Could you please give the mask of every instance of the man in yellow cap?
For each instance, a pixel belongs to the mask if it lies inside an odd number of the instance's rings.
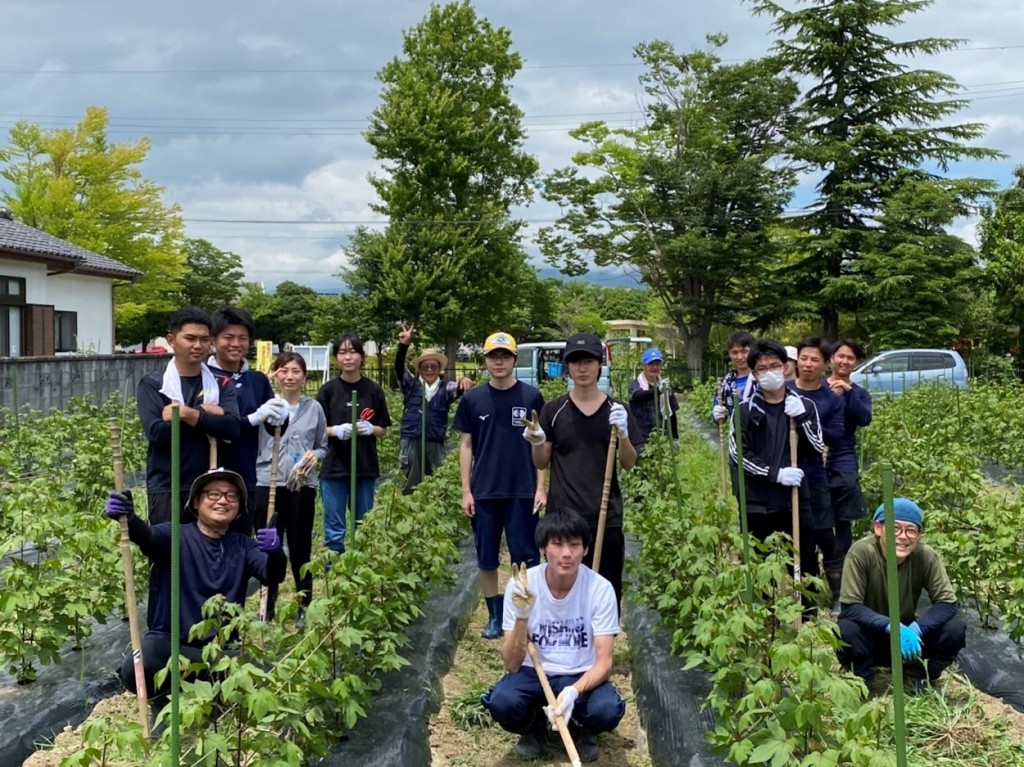
[[[402,325],[398,335],[398,346],[394,365],[395,375],[404,398],[404,407],[400,430],[399,465],[407,481],[402,493],[409,494],[422,481],[421,462],[427,476],[444,461],[445,453],[445,441],[448,430],[448,416],[450,405],[473,385],[467,376],[458,381],[443,382],[441,375],[448,365],[448,357],[435,349],[424,349],[412,362],[415,374],[407,369],[405,362],[415,328],[411,325]],[[424,421],[426,425],[426,440],[422,438]],[[425,450],[425,459],[421,454],[421,445]]]
[[[526,563],[528,567],[539,564],[539,552],[534,540],[538,509],[545,504],[545,472],[534,467],[530,447],[521,437],[522,430],[532,411],[540,411],[545,403],[539,390],[515,379],[517,344],[509,333],[499,332],[489,335],[484,344],[484,355],[489,381],[465,393],[456,412],[454,428],[460,432],[460,463],[463,513],[471,520],[475,538],[481,587],[488,608],[489,622],[482,636],[491,640],[502,637],[503,599],[498,590],[499,549],[503,529],[513,562]]]

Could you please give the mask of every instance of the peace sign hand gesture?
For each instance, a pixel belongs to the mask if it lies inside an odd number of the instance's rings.
[[[408,346],[411,342],[415,329],[414,325],[403,324],[400,329],[398,335],[399,343],[403,345]]]

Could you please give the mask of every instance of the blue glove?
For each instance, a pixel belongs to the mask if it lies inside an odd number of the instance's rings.
[[[111,519],[119,521],[123,517],[127,518],[129,521],[135,517],[135,508],[130,491],[120,492],[112,491],[107,502],[105,509],[106,515]]]
[[[919,639],[923,637],[923,633],[917,621],[915,621],[910,624],[909,628],[914,631]]]
[[[908,661],[916,659],[920,659],[922,650],[921,640],[910,626],[900,625],[900,649],[904,661]]]
[[[281,540],[275,527],[259,528],[256,537],[257,546],[260,551],[267,553],[271,553],[280,550],[281,546]]]

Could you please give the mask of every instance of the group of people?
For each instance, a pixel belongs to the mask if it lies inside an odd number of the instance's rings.
[[[480,586],[489,616],[482,637],[499,640],[506,674],[481,699],[499,725],[520,735],[517,752],[528,759],[539,755],[556,716],[566,718],[584,762],[598,758],[596,734],[616,727],[626,704],[609,681],[621,603],[625,548],[620,470],[632,469],[655,430],[678,440],[678,403],[662,371],[664,357],[657,348],[644,351],[639,375],[628,385],[628,401],[618,401],[599,388],[607,350],[599,338],[586,332],[569,337],[562,354],[570,391],[546,403],[540,391],[516,379],[517,342],[508,332],[494,332],[483,343],[486,383],[443,380],[447,356],[427,348],[405,365],[416,328],[400,327],[394,371],[404,402],[399,463],[408,493],[444,461],[450,409],[455,408],[463,511],[473,531]],[[182,531],[182,655],[197,660],[208,637],[187,638],[205,600],[217,593],[242,604],[250,577],[269,587],[269,619],[289,560],[303,609],[311,599],[310,561],[317,489],[324,508],[324,545],[338,554],[345,552],[347,508],[352,505],[357,522],[370,510],[381,468],[376,445],[392,424],[383,389],[361,373],[365,355],[362,341],[352,333],[338,336],[330,348],[340,372],[312,398],[303,394],[307,367],[301,355],[286,351],[273,360],[270,375],[250,369],[245,359],[256,331],[248,313],[228,306],[214,315],[189,306],[172,316],[167,337],[173,355],[164,370],[146,375],[138,385],[138,408],[149,445],[147,460],[148,522],[138,517],[130,493],[111,493],[105,512],[113,519],[127,518],[130,537],[153,562],[144,655],[148,694],[157,693],[152,678],[170,657],[171,419],[176,404],[181,424],[180,481],[187,492]],[[738,331],[729,338],[730,371],[717,388],[711,412],[717,421],[730,420],[729,449],[734,490],[744,481],[750,534],[762,541],[777,531],[791,533],[793,488],[798,488],[802,570],[817,575],[820,553],[844,642],[839,660],[866,680],[889,658],[883,511],[876,512],[870,536],[853,543],[852,524],[866,514],[857,465],[856,430],[871,421],[871,399],[849,376],[864,352],[852,339],[830,344],[811,337],[792,348]],[[965,644],[956,599],[938,554],[920,540],[924,515],[914,502],[899,498],[895,506],[901,618],[900,641],[912,676],[926,658],[928,679],[934,681]],[[502,534],[513,562],[525,571],[500,593],[498,575]],[[530,649],[535,649],[558,700],[548,708]],[[135,690],[131,655],[121,667],[125,687]],[[933,605],[916,619],[917,598],[926,590]],[[275,519],[267,518],[274,471]],[[796,462],[790,460],[791,427],[797,438]],[[605,525],[597,540],[606,486]],[[593,570],[595,548],[603,554]]]
[[[738,496],[738,482],[744,483],[749,534],[762,541],[777,532],[793,533],[793,501],[797,498],[800,546],[799,559],[803,574],[819,575],[823,566],[843,642],[839,661],[870,684],[876,667],[890,662],[888,602],[886,588],[884,507],[877,507],[869,535],[854,543],[851,525],[867,513],[860,486],[855,431],[872,421],[871,396],[850,377],[865,352],[857,342],[846,338],[831,344],[812,336],[791,347],[739,331],[730,336],[728,354],[733,368],[717,386],[711,412],[716,421],[730,420],[729,443],[734,491]],[[920,540],[924,525],[923,512],[911,499],[899,498],[895,502],[896,542],[901,616],[900,643],[908,678],[915,687],[937,680],[965,645],[966,627],[957,617],[958,603],[939,554]],[[915,619],[918,600],[924,590],[933,604],[920,619]],[[813,603],[805,597],[805,616],[814,615]],[[796,439],[796,461],[790,452],[793,435]]]

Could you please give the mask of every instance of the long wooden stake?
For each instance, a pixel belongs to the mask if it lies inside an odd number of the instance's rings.
[[[795,585],[799,586],[802,579],[801,567],[799,493],[799,486],[793,486],[791,496],[792,518],[792,536],[794,548],[794,561],[793,576]],[[789,417],[789,442],[791,467],[798,468],[798,441],[795,418]],[[798,615],[795,625],[799,628],[802,622],[802,617]]]
[[[276,491],[281,435],[281,426],[275,426],[273,437],[268,502],[265,526],[270,527],[274,518],[276,503]],[[261,602],[259,612],[259,620],[266,622],[269,611],[269,587],[262,587],[261,592]]]
[[[611,484],[617,455],[618,435],[617,430],[613,427],[608,447],[597,531],[592,568],[595,572],[599,572],[606,526]]]
[[[128,521],[126,516],[121,516],[120,521],[120,549],[125,579],[125,600],[129,624],[140,721],[145,739],[150,739],[148,699],[142,650],[132,555],[129,538]],[[114,480],[114,487],[117,492],[124,492],[124,483],[121,446],[121,433],[119,419],[114,417],[110,419],[110,434]]]

